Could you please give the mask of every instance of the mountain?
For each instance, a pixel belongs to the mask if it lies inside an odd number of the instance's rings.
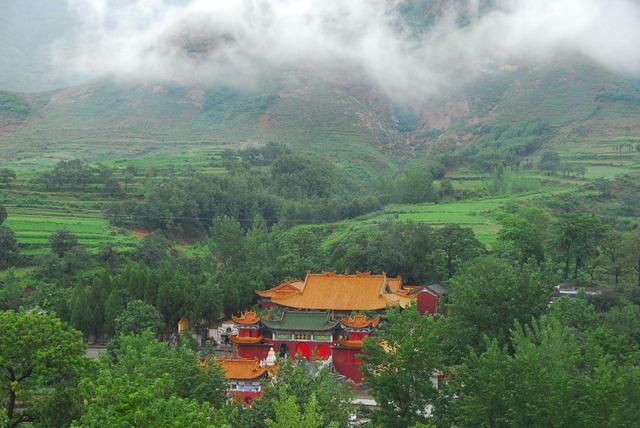
[[[12,159],[81,157],[90,160],[176,153],[196,147],[236,147],[275,141],[284,142],[294,147],[324,153],[343,161],[378,167],[385,165],[388,158],[399,160],[410,158],[443,142],[451,142],[457,145],[474,143],[473,130],[483,124],[525,122],[532,119],[542,120],[553,128],[555,140],[570,138],[593,139],[602,137],[637,136],[640,132],[640,90],[634,82],[579,58],[558,60],[539,67],[513,65],[498,73],[489,74],[465,84],[443,96],[433,98],[420,109],[398,106],[369,86],[325,80],[294,72],[284,81],[271,82],[252,92],[243,92],[229,88],[179,87],[156,84],[128,84],[105,80],[43,93],[0,93],[0,157]]]
[[[272,84],[250,93],[227,88],[179,87],[157,84],[128,84],[105,80],[50,92],[33,94],[0,92],[0,100],[7,99],[6,103],[0,105],[0,157],[13,160],[37,158],[62,158],[79,157],[89,160],[170,154],[205,146],[223,149],[275,141],[283,142],[297,148],[305,148],[366,165],[386,165],[388,156],[399,159],[412,156],[412,149],[406,138],[398,129],[387,102],[372,88],[349,84],[337,84],[292,73],[286,84]]]
[[[102,79],[50,90],[66,82],[39,78],[46,73],[46,40],[49,33],[63,39],[72,20],[63,0],[43,0],[39,10],[17,0],[10,0],[0,8],[0,35],[6,42],[0,45],[0,88],[10,88],[14,91],[0,91],[0,158],[16,162],[36,159],[49,161],[76,157],[93,160],[172,155],[207,148],[214,151],[276,141],[287,143],[295,148],[315,151],[332,157],[344,167],[374,173],[424,153],[440,152],[476,142],[482,125],[522,123],[536,119],[551,127],[548,144],[640,135],[640,86],[637,81],[608,70],[585,57],[567,54],[534,63],[516,63],[489,67],[480,74],[456,76],[457,81],[419,106],[395,104],[375,86],[355,77],[316,75],[308,69],[291,69],[279,76],[264,78],[253,88],[244,90],[200,85],[179,86],[162,83],[126,83],[118,80]],[[459,27],[471,26],[474,20],[491,10],[495,2],[491,0],[394,0],[393,4],[416,34],[433,27],[441,17],[455,10]],[[21,24],[26,19],[33,20],[36,31],[26,32]]]
[[[537,67],[512,65],[498,73],[490,74],[468,84],[440,99],[434,100],[421,114],[416,130],[411,137],[414,147],[427,147],[436,140],[452,140],[459,143],[467,141],[468,132],[481,124],[504,123],[521,123],[534,119],[540,120],[552,127],[555,141],[574,139],[589,140],[622,136],[636,136],[640,134],[640,86],[633,80],[616,74],[581,58],[574,57],[559,59]]]

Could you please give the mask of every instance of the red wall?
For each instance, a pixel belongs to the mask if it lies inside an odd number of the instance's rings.
[[[365,338],[363,337],[369,336],[369,333],[363,332],[362,332],[351,331],[347,332],[347,339],[350,340],[362,340]]]
[[[238,357],[248,359],[257,359],[262,360],[266,358],[268,354],[269,350],[269,346],[253,345],[238,345],[237,348]]]
[[[255,328],[238,327],[238,336],[241,337],[255,337],[259,336],[259,330]]]
[[[234,400],[239,403],[246,407],[250,407],[254,404],[255,400],[261,396],[261,392],[238,392],[234,391],[229,393]]]
[[[336,371],[354,382],[358,384],[362,383],[363,377],[360,367],[362,361],[356,357],[356,354],[361,354],[363,350],[338,348],[333,348],[333,364]]]
[[[322,360],[327,359],[330,355],[330,349],[331,343],[325,342],[301,341],[270,340],[277,355],[280,356],[280,348],[281,344],[286,344],[288,348],[288,353],[289,357],[294,357],[299,353],[304,359],[310,359],[315,356],[317,359]]]
[[[417,305],[418,311],[422,314],[429,313],[433,315],[437,314],[438,300],[438,296],[426,290],[421,292],[417,296]]]

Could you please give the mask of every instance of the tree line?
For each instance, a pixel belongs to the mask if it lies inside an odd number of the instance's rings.
[[[162,231],[174,236],[191,237],[203,236],[209,229],[213,219],[224,216],[233,217],[247,227],[257,215],[271,224],[279,223],[286,227],[303,223],[325,223],[357,216],[381,209],[388,202],[411,203],[433,202],[453,196],[455,192],[450,181],[445,181],[437,190],[433,184],[434,178],[442,178],[445,172],[441,164],[423,161],[410,163],[395,175],[382,174],[378,180],[373,181],[354,176],[335,166],[330,159],[307,153],[291,153],[274,149],[269,150],[269,146],[261,151],[254,150],[250,156],[243,153],[240,159],[232,157],[225,164],[228,173],[221,175],[198,173],[191,177],[173,178],[167,177],[146,181],[142,189],[142,198],[115,202],[105,207],[105,215],[113,224]]]
[[[545,266],[536,263],[516,264],[512,261],[486,256],[468,263],[451,282],[446,314],[435,318],[420,316],[414,307],[404,311],[393,310],[388,315],[390,321],[379,328],[376,340],[366,340],[364,357],[365,380],[381,408],[373,414],[374,426],[397,427],[433,425],[439,427],[462,426],[577,426],[590,427],[613,426],[634,426],[640,416],[636,403],[640,393],[640,369],[638,365],[640,304],[639,293],[623,293],[614,304],[595,297],[579,296],[573,299],[565,297],[551,302],[554,280]],[[438,389],[434,384],[435,373],[443,374]]]

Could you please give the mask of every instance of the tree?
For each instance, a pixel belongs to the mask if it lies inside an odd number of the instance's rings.
[[[554,176],[561,167],[560,158],[557,152],[551,151],[546,151],[542,153],[539,163],[539,167],[544,170],[545,170]]]
[[[591,305],[584,297],[572,298],[563,297],[554,301],[549,312],[549,316],[560,321],[564,325],[571,329],[579,331],[591,330],[598,322],[598,316],[593,305]]]
[[[282,389],[278,398],[273,403],[275,414],[275,420],[267,419],[266,424],[268,428],[298,428],[302,427],[309,428],[318,428],[324,425],[322,423],[323,418],[318,411],[318,405],[314,394],[311,395],[308,402],[301,411],[299,407],[295,396],[290,396]],[[332,428],[338,428],[338,423],[332,422],[326,426]]]
[[[128,385],[122,378],[117,381],[108,385],[101,385],[95,389],[94,396],[96,401],[89,404],[80,418],[72,424],[72,428],[82,428],[86,427],[99,428],[126,427],[151,428],[164,427],[217,428],[227,425],[227,418],[224,412],[218,411],[207,403],[201,403],[195,400],[176,397],[166,397],[162,390],[165,386],[161,380],[147,385]],[[109,405],[105,406],[99,404],[110,401]]]
[[[89,291],[85,285],[78,283],[73,289],[71,294],[70,305],[71,316],[70,321],[75,328],[81,331],[87,336],[95,333],[97,328],[96,323],[96,315],[94,305],[89,295]]]
[[[18,278],[13,270],[9,270],[4,280],[0,280],[0,310],[7,310],[11,309],[15,310],[19,309],[25,299],[24,290]]]
[[[338,169],[330,162],[315,155],[307,154],[293,153],[279,156],[272,165],[271,170],[271,176],[280,194],[289,198],[324,198],[330,196],[334,188],[335,181],[339,174]]]
[[[583,166],[579,166],[575,168],[575,171],[577,175],[584,179],[584,176],[585,178],[587,172],[587,168]]]
[[[74,388],[87,363],[81,334],[54,316],[33,311],[25,312],[1,311],[0,316],[0,379],[9,427],[13,428],[24,422],[41,423],[45,426],[58,426],[69,422],[77,405],[76,398],[73,394],[67,394],[68,388]],[[52,403],[58,404],[51,408]]]
[[[442,199],[452,197],[455,195],[455,189],[450,179],[443,179],[440,183],[440,188],[439,193],[440,199]]]
[[[19,247],[15,235],[13,231],[5,227],[0,227],[0,269],[3,269],[7,267],[15,260],[19,253]]]
[[[613,187],[610,180],[600,177],[602,178],[595,179],[594,184],[596,188],[604,198],[609,198],[613,196]]]
[[[437,249],[439,244],[437,231],[428,225],[414,222],[385,221],[380,224],[351,233],[343,239],[333,242],[330,251],[329,266],[339,271],[350,272],[364,271],[385,272],[391,275],[401,275],[407,283],[422,283],[439,280],[446,276],[446,266],[443,274],[441,265],[443,257]]]
[[[78,244],[77,236],[67,229],[63,229],[53,233],[49,238],[49,242],[52,250],[57,256],[61,258],[70,250]]]
[[[109,270],[113,271],[120,262],[120,256],[116,250],[114,244],[104,244],[100,249],[99,257],[100,262],[104,263],[104,265],[108,267]]]
[[[149,266],[158,266],[161,262],[167,258],[168,251],[170,243],[164,236],[164,235],[158,232],[154,232],[144,237],[142,244],[136,251],[136,257]]]
[[[122,313],[126,307],[126,303],[128,299],[126,291],[118,288],[113,288],[109,294],[104,304],[104,314],[105,332],[112,335],[115,331],[115,321],[118,315]]]
[[[82,270],[90,268],[91,264],[91,258],[87,251],[86,247],[78,245],[69,249],[65,254],[63,258],[63,269],[66,274],[73,275]]]
[[[601,220],[593,215],[585,214],[575,214],[569,213],[562,216],[557,226],[557,235],[556,248],[564,260],[564,280],[568,279],[571,265],[573,265],[573,280],[577,281],[580,273],[587,263],[589,259],[598,255],[600,241],[602,240],[606,231],[606,227]]]
[[[414,305],[405,310],[393,309],[387,312],[389,322],[379,325],[377,340],[366,339],[363,356],[363,372],[365,376],[365,384],[369,387],[380,408],[375,415],[382,427],[407,427],[415,424],[428,422],[427,408],[435,402],[438,394],[431,380],[443,363],[443,355],[439,345],[441,332],[439,321],[429,316],[421,316]]]
[[[451,393],[457,393],[460,398],[452,403],[454,426],[494,426],[498,427],[519,426],[585,426],[577,422],[582,419],[578,403],[582,394],[578,368],[580,351],[575,340],[565,328],[556,321],[541,326],[535,323],[532,328],[518,326],[512,336],[514,351],[513,358],[506,347],[501,347],[497,341],[487,339],[486,351],[480,354],[472,353],[457,371],[458,376],[451,386]]]
[[[624,274],[627,267],[627,262],[625,259],[626,251],[624,243],[625,243],[625,236],[620,232],[614,230],[610,230],[605,235],[601,243],[601,248],[606,259],[608,271],[614,278],[615,285],[619,285],[620,277]]]
[[[2,225],[7,218],[8,216],[6,208],[4,206],[0,205],[0,225]]]
[[[224,308],[224,297],[221,288],[211,280],[210,280],[198,287],[198,294],[197,299],[193,308],[193,315],[192,319],[199,320],[204,320],[207,326],[219,320]]]
[[[629,233],[624,241],[625,255],[625,260],[628,265],[632,268],[635,273],[636,277],[636,283],[640,288],[640,228],[636,228],[635,230]]]
[[[536,224],[522,217],[515,215],[504,217],[500,222],[501,228],[498,234],[498,242],[502,249],[512,254],[515,259],[522,263],[527,262],[531,257],[541,263],[544,259],[544,233],[538,228]]]
[[[328,368],[319,369],[306,362],[288,359],[282,362],[277,375],[270,384],[264,386],[262,397],[256,401],[252,407],[241,415],[240,425],[255,428],[266,427],[269,419],[276,422],[282,422],[277,416],[275,402],[278,401],[292,412],[294,405],[282,403],[281,397],[287,397],[285,401],[295,400],[296,409],[307,409],[313,406],[317,406],[318,414],[322,416],[322,422],[323,426],[334,424],[338,427],[348,427],[351,408],[351,402],[352,394],[347,384],[341,378]],[[311,403],[311,397],[315,398],[315,403]]]
[[[87,400],[102,411],[116,410],[118,403],[114,402],[116,391],[132,393],[145,390],[146,385],[157,385],[160,389],[148,391],[158,398],[169,398],[173,396],[208,403],[215,407],[221,406],[228,399],[225,393],[226,382],[221,368],[215,364],[203,365],[196,354],[186,347],[173,348],[156,340],[152,332],[147,330],[136,336],[119,336],[111,353],[106,353],[100,364],[97,376],[86,381],[84,395]],[[141,402],[135,405],[140,406],[145,404]]]
[[[516,320],[524,324],[534,317],[538,317],[545,313],[552,294],[552,278],[533,261],[517,267],[505,261],[489,256],[485,256],[473,260],[452,280],[449,292],[448,316],[446,320],[447,330],[444,340],[447,344],[449,353],[454,357],[465,355],[469,347],[478,350],[484,345],[483,336],[498,340],[500,346],[508,342],[510,328]]]
[[[416,162],[409,165],[401,176],[396,179],[394,193],[396,202],[405,203],[421,203],[435,200],[436,196],[433,187],[433,178],[430,170],[427,165],[420,162]]]
[[[110,195],[112,196],[116,196],[121,194],[122,192],[121,186],[117,180],[113,178],[110,178],[105,181],[104,182],[104,191]]]
[[[37,259],[38,266],[35,274],[35,278],[47,281],[60,280],[63,275],[63,262],[57,255],[53,254],[45,254]]]
[[[163,322],[159,313],[156,308],[139,300],[133,300],[128,303],[126,308],[115,320],[115,331],[117,336],[124,335],[139,334],[145,331],[151,331],[154,335],[162,328]]]
[[[480,254],[484,251],[484,247],[476,238],[473,232],[470,228],[464,228],[455,224],[444,226],[436,232],[437,248],[443,250],[446,256],[446,266],[447,278],[451,278],[462,263]]]
[[[487,340],[486,351],[480,354],[472,353],[456,371],[456,375],[448,386],[448,396],[456,394],[457,400],[450,400],[448,426],[487,426],[500,427],[523,426],[577,426],[586,427],[619,426],[635,426],[640,416],[640,410],[633,404],[640,394],[640,369],[633,364],[615,363],[610,355],[603,355],[601,346],[588,339],[576,337],[575,332],[553,316],[525,326],[518,323],[511,334],[510,346],[501,347],[496,341]]]
[[[0,181],[4,186],[9,187],[10,183],[16,179],[16,172],[13,170],[6,168],[0,168]],[[0,224],[2,223],[0,220]]]

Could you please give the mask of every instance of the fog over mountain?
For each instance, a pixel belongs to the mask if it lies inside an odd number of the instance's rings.
[[[355,2],[299,0],[242,0],[230,2],[202,0],[142,0],[138,1],[86,0],[50,1],[26,6],[15,0],[0,4],[0,16],[9,11],[11,25],[0,32],[10,42],[3,47],[3,54],[14,67],[13,72],[40,74],[16,83],[6,77],[7,67],[0,68],[0,83],[12,89],[40,89],[47,82],[65,82],[107,77],[133,82],[220,85],[251,89],[265,79],[275,78],[284,71],[294,69],[332,79],[351,79],[373,85],[397,101],[419,103],[430,95],[512,64],[541,64],[563,55],[579,55],[625,76],[640,76],[640,3],[635,0],[595,0],[399,1],[365,0]],[[9,38],[7,33],[17,28],[28,34],[30,29],[37,32],[30,45],[19,37]],[[49,9],[59,14],[59,18],[43,28],[42,11]],[[36,56],[42,69],[27,66]],[[27,59],[18,61],[10,56],[17,51]]]

